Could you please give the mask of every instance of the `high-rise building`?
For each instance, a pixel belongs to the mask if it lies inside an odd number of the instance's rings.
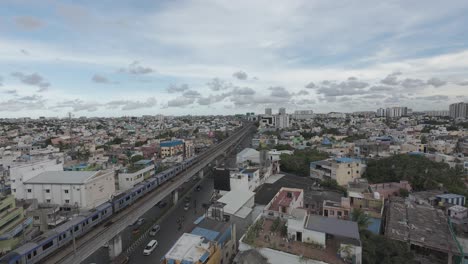
[[[279,114],[281,115],[285,115],[286,113],[286,109],[284,108],[279,108]]]
[[[460,102],[459,103],[455,103],[450,105],[449,107],[449,111],[450,117],[455,118],[467,118],[468,116],[468,103]]]
[[[384,108],[381,108],[377,109],[377,116],[380,117],[385,117],[386,115],[386,110]]]
[[[272,115],[272,109],[270,108],[265,108],[265,115]]]
[[[386,117],[394,118],[396,117],[407,116],[408,114],[408,108],[406,107],[391,107],[386,109]]]

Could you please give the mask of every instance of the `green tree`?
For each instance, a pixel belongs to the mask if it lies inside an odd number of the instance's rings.
[[[270,231],[274,232],[278,230],[279,224],[280,226],[281,221],[279,217],[277,217],[273,222],[271,226],[270,227]]]
[[[399,190],[399,195],[402,197],[408,197],[409,195],[409,191],[407,189],[401,188]]]
[[[366,229],[370,224],[370,219],[368,215],[361,209],[359,208],[355,208],[354,210],[353,208],[351,220],[355,222],[357,222],[359,229],[362,230]]]
[[[314,149],[305,149],[303,150],[295,150],[292,155],[284,154],[280,155],[281,161],[281,169],[282,171],[295,174],[299,176],[309,176],[310,172],[310,164],[311,162],[325,159],[329,157],[328,153],[321,152]]]
[[[132,157],[131,158],[131,163],[133,164],[144,158],[142,155],[136,155]]]
[[[468,192],[464,186],[464,174],[463,169],[456,167],[451,169],[448,164],[441,162],[437,162],[430,160],[423,156],[403,154],[377,160],[369,160],[367,164],[367,169],[363,176],[371,183],[396,182],[403,180],[408,180],[414,191],[421,191],[439,188],[441,184],[449,192],[467,196]]]
[[[427,137],[426,136],[422,136],[421,139],[421,144],[427,144]]]

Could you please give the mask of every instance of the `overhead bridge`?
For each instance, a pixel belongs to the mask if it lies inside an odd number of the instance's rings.
[[[194,164],[177,175],[173,181],[166,182],[162,188],[158,188],[142,197],[122,211],[112,216],[111,221],[114,222],[110,225],[101,224],[76,240],[75,247],[71,242],[69,245],[59,248],[56,252],[41,260],[41,263],[60,263],[79,264],[94,253],[97,250],[115,237],[131,224],[133,223],[156,204],[175,191],[185,182],[202,170],[219,156],[225,154],[232,147],[237,146],[238,142],[251,131],[254,125],[246,123],[241,129],[236,131],[226,139],[208,149],[200,154]]]

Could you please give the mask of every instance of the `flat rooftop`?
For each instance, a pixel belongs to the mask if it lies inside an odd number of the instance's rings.
[[[203,247],[202,244],[205,238],[201,236],[187,233],[184,233],[177,241],[164,257],[168,260],[171,260],[169,259],[181,261],[184,260],[186,261],[197,262],[207,253],[209,254],[209,250],[207,247]]]
[[[279,211],[279,206],[285,207],[289,207],[292,201],[298,199],[301,193],[301,191],[283,190],[281,190],[277,197],[274,200],[271,204],[270,208],[267,209],[274,211]]]
[[[330,218],[318,215],[309,215],[307,221],[305,228],[309,230],[320,232],[337,236],[354,239],[358,241],[360,240],[359,230],[356,222],[346,220],[342,220],[334,218]]]
[[[420,205],[410,201],[405,201],[400,198],[391,198],[388,208],[387,215],[387,223],[385,229],[385,235],[389,238],[409,243],[437,251],[448,253],[447,252],[459,253],[457,247],[451,235],[447,221],[447,218],[442,210],[436,209],[430,206]]]
[[[27,184],[84,184],[88,180],[100,173],[99,171],[46,171],[36,176],[25,182]]]

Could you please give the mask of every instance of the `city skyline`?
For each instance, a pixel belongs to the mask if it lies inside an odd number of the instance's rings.
[[[414,111],[431,110],[447,110],[450,104],[468,100],[468,56],[466,18],[468,3],[460,1],[446,5],[434,1],[411,5],[402,1],[376,4],[369,1],[339,3],[317,3],[309,1],[268,2],[264,1],[209,2],[185,1],[141,1],[137,3],[118,3],[85,1],[75,4],[49,0],[41,3],[25,1],[5,1],[0,20],[0,118],[14,117],[65,116],[68,111],[77,116],[94,116],[185,115],[230,114],[250,112],[262,113],[264,108],[285,107],[289,112],[302,109],[311,109],[315,112],[333,112],[374,111],[381,107],[406,106]]]

